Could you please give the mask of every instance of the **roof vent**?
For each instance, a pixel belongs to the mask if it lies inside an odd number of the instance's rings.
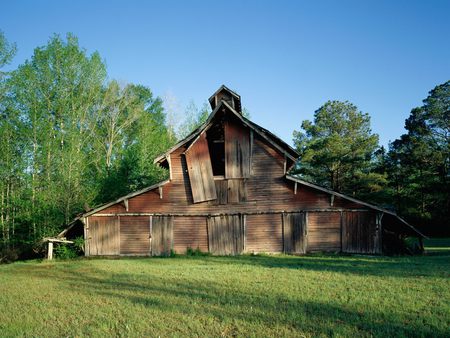
[[[237,112],[241,114],[242,114],[241,104],[241,100],[240,95],[231,90],[224,85],[222,85],[209,99],[210,104],[213,110],[214,110],[221,100],[225,101],[228,105],[229,105]]]

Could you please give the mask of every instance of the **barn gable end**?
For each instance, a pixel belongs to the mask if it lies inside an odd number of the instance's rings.
[[[275,136],[242,116],[240,96],[223,86],[209,100],[214,110],[204,125],[154,161],[170,169],[170,179],[126,196],[84,214],[79,219],[83,224],[87,255],[166,255],[172,250],[183,254],[189,247],[218,254],[236,254],[248,252],[283,252],[297,254],[314,251],[327,251],[377,254],[383,252],[383,234],[388,232],[422,235],[392,212],[320,187],[289,175],[288,172],[299,155],[291,147]],[[72,227],[68,227],[60,236],[69,235]]]

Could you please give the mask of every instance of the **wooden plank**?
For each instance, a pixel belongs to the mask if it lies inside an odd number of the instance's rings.
[[[190,146],[190,147],[185,153],[192,195],[194,203],[202,202],[216,199],[217,197],[209,151],[208,144],[206,138],[206,133],[202,133],[196,142]]]
[[[240,254],[244,249],[244,228],[241,215],[224,215],[222,216],[209,217],[207,220],[209,250],[212,254],[219,255],[233,255]]]
[[[173,216],[154,216],[152,222],[152,231],[151,252],[152,256],[169,256],[173,247]]]
[[[341,251],[341,217],[340,212],[308,212],[308,217],[307,221],[308,225],[307,232],[308,232],[307,239],[307,251]]]
[[[225,178],[229,179],[232,178],[250,178],[250,144],[249,129],[227,121],[225,124]]]

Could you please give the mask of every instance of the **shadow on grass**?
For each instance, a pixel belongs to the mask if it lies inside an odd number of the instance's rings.
[[[112,273],[108,271],[92,270],[84,274],[69,267],[60,267],[53,269],[37,266],[33,271],[34,276],[45,279],[58,280],[59,287],[90,295],[97,295],[101,297],[116,298],[134,305],[138,305],[165,313],[172,318],[183,316],[194,318],[201,316],[211,317],[225,323],[232,323],[237,320],[254,325],[261,325],[269,327],[281,326],[287,328],[288,332],[300,332],[315,335],[333,335],[337,332],[341,335],[355,334],[363,336],[423,336],[444,337],[449,335],[449,331],[420,319],[413,321],[403,316],[393,316],[391,311],[369,308],[358,308],[353,304],[338,304],[332,299],[326,302],[306,300],[300,294],[290,297],[274,292],[269,294],[250,288],[240,287],[236,284],[230,286],[207,280],[202,282],[189,280],[189,276],[162,278],[161,274],[152,275],[151,271],[143,276],[136,273]],[[395,272],[395,262],[376,261],[365,268],[365,260],[361,263],[339,257],[327,256],[319,257],[241,257],[221,257],[193,258],[197,261],[204,261],[208,263],[233,264],[249,264],[272,268],[305,268],[313,270],[321,270],[347,272],[351,269],[358,270],[358,275],[376,269],[381,269],[383,275]],[[21,269],[14,272],[30,274],[27,270]],[[314,258],[315,266],[309,261]],[[239,336],[239,327],[236,327],[237,332]]]

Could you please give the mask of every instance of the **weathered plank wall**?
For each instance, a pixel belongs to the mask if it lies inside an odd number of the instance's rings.
[[[283,251],[283,244],[282,221],[281,214],[263,214],[259,215],[246,215],[246,252],[252,252],[257,253],[261,252],[278,253]]]
[[[173,247],[176,253],[185,253],[188,248],[199,249],[203,252],[208,252],[208,239],[206,217],[174,217],[173,242],[174,240]]]
[[[139,254],[144,255],[150,255],[150,221],[148,216],[119,216],[120,228],[120,253],[126,255],[135,255]]]
[[[119,239],[120,239],[118,217],[91,217],[90,219],[88,231],[89,251],[89,255],[118,255],[120,246]]]
[[[152,221],[151,228],[152,226],[151,247],[151,254],[154,256],[159,256],[163,255],[167,256],[170,254],[173,247],[173,223],[174,218],[171,216],[152,216]]]
[[[244,226],[242,217],[238,215],[225,215],[223,216],[207,217],[209,251],[213,254],[220,255],[234,255],[242,253],[244,249]]]
[[[284,253],[294,253],[301,254],[306,253],[307,235],[307,221],[305,213],[290,213],[286,214],[283,214],[283,235]]]
[[[194,143],[186,150],[185,155],[193,198],[194,203],[212,200],[217,198],[211,162],[208,145],[206,138],[206,133],[202,133],[196,142]]]
[[[375,214],[374,212],[344,212],[342,221],[342,251],[349,253],[361,253],[376,254],[381,252],[380,240],[377,229]]]
[[[308,212],[308,237],[307,250],[311,252],[318,251],[341,251],[341,212]]]
[[[186,147],[179,148],[170,155],[171,169],[171,181],[163,186],[162,200],[158,189],[128,199],[129,213],[161,213],[185,215],[218,213],[225,214],[254,213],[272,211],[280,214],[248,215],[246,223],[247,238],[245,248],[247,252],[283,252],[281,211],[321,209],[366,209],[362,205],[337,197],[332,200],[329,194],[299,184],[294,194],[294,183],[284,178],[285,157],[259,136],[255,134],[250,145],[251,171],[250,177],[243,179],[214,179],[214,190],[218,198],[207,202],[194,203],[191,187],[197,184],[191,183],[185,154]],[[339,251],[341,247],[340,212],[309,212],[308,218],[307,251]],[[173,219],[173,248],[178,252],[184,252],[187,247],[198,248],[204,251],[208,251],[208,242],[206,220],[205,216],[178,216]],[[126,213],[124,206],[120,203],[98,212],[102,214]],[[233,131],[242,136],[249,132],[247,128],[235,126]],[[147,247],[141,245],[140,253],[147,253]],[[376,249],[366,249],[361,245],[360,250],[371,251]],[[348,250],[353,250],[354,244],[348,245]],[[203,191],[204,197],[211,194]],[[350,237],[346,243],[353,243]],[[234,251],[226,247],[227,252]],[[348,225],[353,228],[358,226]]]

